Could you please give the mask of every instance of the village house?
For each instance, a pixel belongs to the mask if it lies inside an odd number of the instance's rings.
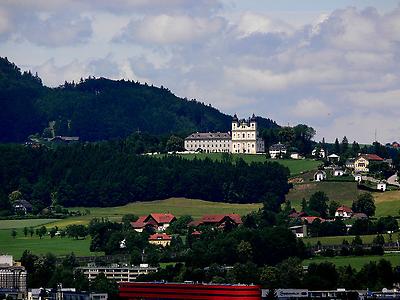
[[[314,221],[319,220],[321,223],[326,221],[326,220],[320,217],[314,216],[304,216],[306,217],[301,217],[301,221],[305,224],[312,224]]]
[[[171,242],[172,238],[170,235],[163,233],[155,233],[157,234],[150,235],[148,239],[149,243],[151,244],[158,245],[164,247],[169,246]]]
[[[13,206],[14,212],[18,214],[24,214],[24,215],[28,213],[32,212],[33,207],[27,200],[21,199],[19,200],[14,201]]]
[[[346,168],[350,169],[354,169],[354,168],[355,159],[354,158],[350,158],[348,159],[347,159],[345,164]]]
[[[290,230],[295,234],[297,238],[301,238],[306,237],[308,236],[307,231],[307,225],[303,224],[305,225],[298,225],[289,227]]]
[[[144,229],[147,228],[151,230],[160,231],[165,231],[170,225],[170,224],[176,220],[175,216],[169,213],[166,214],[162,213],[152,213],[152,214],[145,216],[140,216],[138,220],[134,222],[131,223],[132,228],[136,231],[139,232],[143,232]]]
[[[337,155],[333,153],[334,154],[329,155],[328,158],[329,162],[334,163],[335,163],[339,162],[340,158],[341,157]]]
[[[378,162],[382,162],[384,161],[383,158],[382,158],[375,154],[362,154],[355,160],[354,165],[354,170],[357,172],[369,172],[369,166],[371,163]]]
[[[242,221],[240,215],[236,214],[230,214],[224,215],[221,214],[217,215],[204,215],[201,219],[193,221],[188,224],[188,226],[196,227],[201,226],[210,226],[214,227],[223,228],[226,226],[233,226],[235,227],[242,224]]]
[[[334,168],[333,172],[333,176],[337,177],[339,176],[343,176],[344,174],[344,170],[341,168]]]
[[[354,176],[355,181],[358,181],[356,182],[361,183],[362,179],[362,175],[359,173],[355,173]]]
[[[314,175],[314,180],[317,181],[321,181],[325,180],[327,176],[325,171],[321,170],[318,170]]]
[[[377,190],[382,191],[382,192],[386,191],[387,186],[386,182],[382,181],[381,181],[377,183]]]
[[[283,144],[279,143],[277,144],[271,145],[269,149],[269,153],[270,157],[274,159],[279,158],[283,158],[281,157],[287,153],[287,147]]]
[[[326,151],[324,149],[316,147],[312,150],[311,155],[314,157],[321,158],[325,158],[326,156]]]
[[[351,208],[343,205],[339,207],[338,207],[335,213],[335,217],[344,218],[351,218],[353,214],[353,212]]]

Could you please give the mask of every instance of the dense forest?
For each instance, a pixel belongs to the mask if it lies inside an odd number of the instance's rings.
[[[290,171],[276,162],[255,163],[248,164],[227,154],[222,161],[196,160],[191,161],[177,156],[166,156],[158,158],[134,154],[126,140],[113,141],[62,146],[51,149],[45,147],[35,148],[20,145],[6,144],[0,145],[0,210],[9,208],[8,195],[18,189],[24,198],[29,201],[39,210],[51,205],[72,206],[112,206],[125,204],[134,201],[142,201],[178,197],[200,198],[205,200],[241,203],[261,202],[272,195],[282,204],[289,187],[287,180]]]
[[[231,127],[231,117],[210,106],[195,100],[182,99],[176,96],[167,88],[151,86],[137,82],[122,80],[116,81],[103,78],[90,77],[82,80],[78,83],[68,82],[58,88],[46,88],[39,77],[28,72],[21,73],[20,69],[5,58],[0,58],[0,142],[24,142],[29,135],[38,133],[45,136],[58,135],[79,136],[82,141],[94,141],[125,137],[134,132],[139,131],[157,135],[169,135],[173,133],[183,135],[196,131],[228,131]],[[260,127],[266,128],[279,127],[272,120],[257,117]]]

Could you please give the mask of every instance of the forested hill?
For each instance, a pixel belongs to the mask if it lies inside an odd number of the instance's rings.
[[[212,107],[196,101],[183,99],[176,96],[164,87],[155,87],[131,81],[88,78],[77,83],[67,83],[57,88],[48,88],[43,86],[40,78],[28,72],[21,73],[18,67],[11,63],[5,58],[0,58],[0,142],[24,142],[28,136],[36,133],[43,134],[48,136],[52,134],[60,135],[79,136],[81,140],[91,141],[123,138],[136,131],[146,132],[157,135],[176,134],[187,134],[194,131],[226,131],[230,129],[231,117]],[[276,123],[268,119],[258,118],[260,126],[266,128],[277,127]]]

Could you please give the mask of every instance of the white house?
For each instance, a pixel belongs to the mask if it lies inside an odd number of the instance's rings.
[[[282,156],[283,155],[287,153],[287,149],[285,145],[280,143],[272,145],[271,145],[269,149],[269,153],[271,158],[275,159],[276,158],[281,158]]]
[[[302,159],[302,157],[299,153],[295,152],[294,152],[290,154],[290,158],[293,159],[297,159],[295,160],[299,159]]]
[[[335,154],[332,154],[328,156],[328,160],[333,163],[338,162],[340,160],[340,156],[339,156]]]
[[[351,218],[353,214],[353,212],[351,208],[343,205],[339,207],[338,207],[335,213],[335,217],[346,218]]]
[[[359,184],[362,180],[362,175],[360,173],[356,173],[354,176],[355,182],[356,180]]]
[[[382,181],[378,183],[377,186],[377,190],[379,190],[383,192],[386,191],[386,186],[387,186],[385,182]]]
[[[317,147],[312,150],[311,154],[313,157],[324,158],[326,157],[326,153],[324,149]]]
[[[337,177],[339,176],[343,176],[344,174],[344,170],[340,168],[335,168],[333,172],[333,176]]]
[[[318,170],[314,175],[314,180],[317,181],[322,181],[326,179],[326,172],[322,170]]]
[[[305,225],[302,225],[292,226],[288,228],[295,234],[297,238],[301,238],[309,236],[307,234],[307,225],[303,224]]]

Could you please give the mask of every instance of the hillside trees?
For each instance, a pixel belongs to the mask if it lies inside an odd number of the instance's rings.
[[[248,164],[240,159],[236,161],[188,160],[176,156],[152,157],[132,154],[130,149],[124,142],[116,141],[80,145],[61,146],[54,149],[36,149],[15,145],[0,145],[0,167],[3,171],[0,183],[7,194],[24,186],[24,199],[28,200],[39,211],[52,204],[52,195],[57,195],[57,204],[64,206],[113,206],[135,201],[143,201],[175,197],[197,198],[206,200],[239,203],[249,203],[262,202],[266,196],[275,198],[275,206],[283,202],[289,187],[287,180],[289,173],[288,169],[275,162],[254,163]]]

